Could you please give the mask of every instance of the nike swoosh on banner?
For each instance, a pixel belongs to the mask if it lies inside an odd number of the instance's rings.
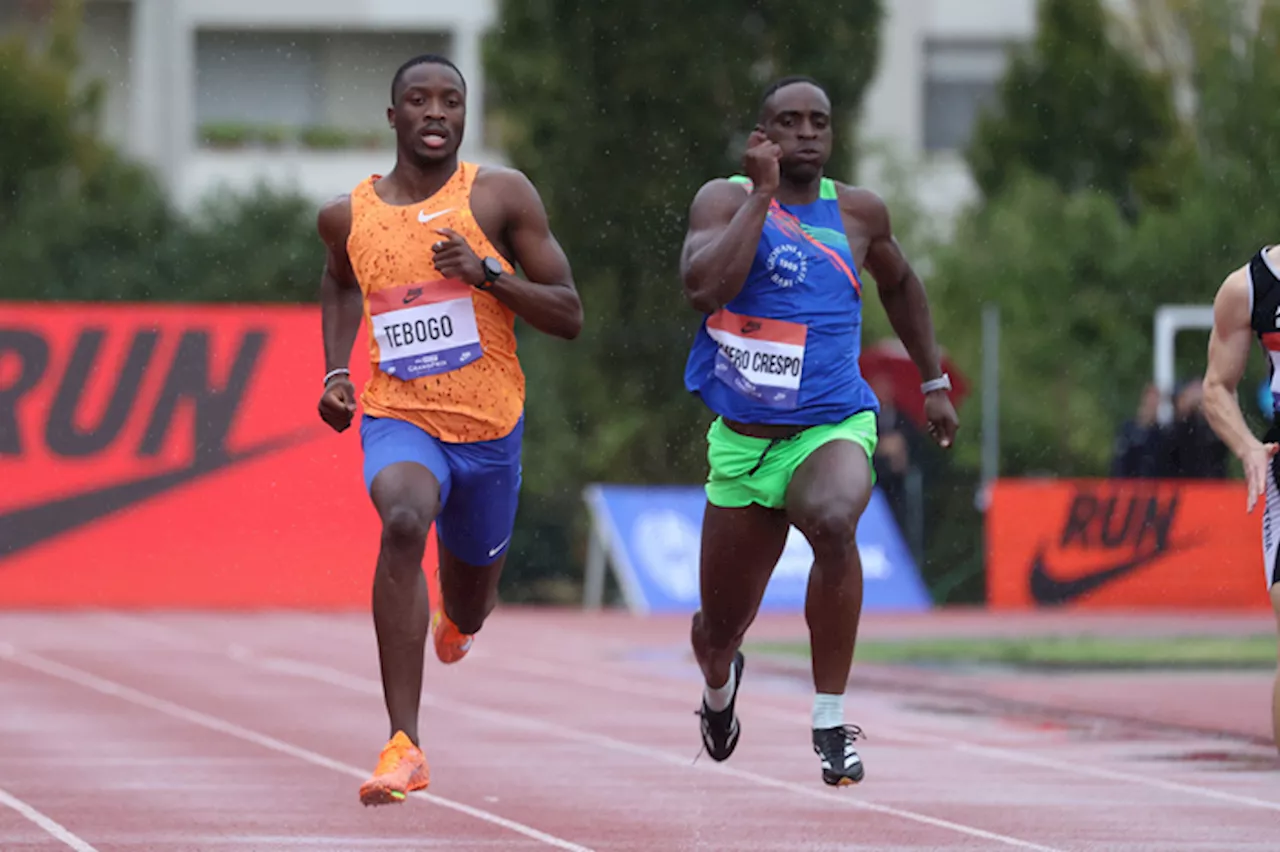
[[[1028,580],[1031,594],[1036,603],[1051,605],[1067,603],[1163,557],[1167,556],[1183,548],[1167,548],[1131,558],[1084,575],[1067,580],[1061,580],[1050,575],[1045,564],[1043,550],[1038,551],[1033,560]]]
[[[0,515],[0,561],[56,537],[70,532],[205,476],[303,442],[310,436],[318,436],[321,427],[307,427],[293,433],[268,440],[236,453],[226,453],[200,458],[185,468],[111,484],[70,496],[12,510]]]

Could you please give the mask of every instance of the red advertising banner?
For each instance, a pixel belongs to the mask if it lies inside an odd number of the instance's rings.
[[[295,306],[49,304],[0,304],[0,607],[273,607],[368,608],[381,525],[363,487],[357,422],[340,436],[321,423],[316,411],[323,372],[319,308]],[[352,355],[353,379],[359,388],[369,373],[363,332]],[[428,570],[435,569],[433,541],[428,545]]]
[[[1053,606],[1084,608],[1270,609],[1261,538],[1261,505],[1246,514],[1246,491],[1243,482],[1190,480],[1005,480],[996,483],[986,522],[988,604],[995,609],[1024,609]]]

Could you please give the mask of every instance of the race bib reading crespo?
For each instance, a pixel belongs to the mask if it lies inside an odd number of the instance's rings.
[[[799,323],[743,316],[722,309],[708,318],[706,328],[709,335],[718,345],[715,367],[715,376],[740,394],[773,408],[788,409],[796,407],[802,375],[808,327]]]
[[[374,293],[369,300],[373,332],[379,351],[379,369],[388,375],[405,380],[452,371],[472,362],[483,356],[470,288],[464,281],[443,280],[394,288]]]

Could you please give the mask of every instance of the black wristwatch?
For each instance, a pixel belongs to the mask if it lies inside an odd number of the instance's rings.
[[[490,289],[492,285],[505,271],[501,263],[497,258],[491,256],[483,259],[482,264],[484,272],[484,280],[477,288],[481,290],[486,290]]]

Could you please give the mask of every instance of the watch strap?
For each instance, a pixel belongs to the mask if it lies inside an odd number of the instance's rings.
[[[940,390],[952,390],[952,385],[948,373],[944,373],[939,377],[922,383],[921,388],[922,393],[926,394]]]

